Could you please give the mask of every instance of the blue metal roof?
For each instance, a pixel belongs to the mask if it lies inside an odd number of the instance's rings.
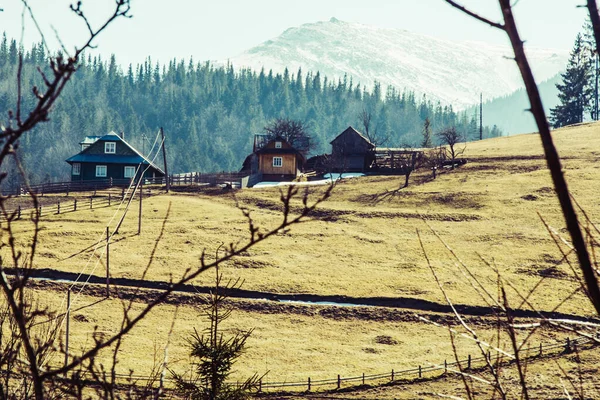
[[[92,154],[80,153],[74,156],[73,156],[65,161],[69,163],[78,162],[91,162],[95,163],[116,164],[128,164],[137,165],[141,163],[146,165],[150,164],[149,161],[138,155],[126,155],[104,154]]]

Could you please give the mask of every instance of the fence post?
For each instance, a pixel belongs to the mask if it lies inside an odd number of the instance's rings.
[[[311,389],[311,379],[312,378],[308,377],[308,391],[312,390]]]
[[[540,342],[539,349],[539,356],[542,356],[542,342]]]
[[[394,369],[392,369],[391,374],[391,381],[394,381]]]
[[[258,386],[258,392],[259,394],[262,390],[262,379],[259,379]]]
[[[419,374],[419,378],[422,378],[422,368],[420,364],[418,370],[419,371],[418,374]]]
[[[60,214],[60,201],[57,201],[57,214]]]
[[[467,368],[470,369],[471,369],[471,356],[469,353],[468,358],[468,364]]]
[[[41,218],[42,214],[42,207],[40,204],[38,211],[38,218]]]
[[[93,196],[90,196],[90,209],[93,209]]]
[[[444,364],[445,373],[447,373],[447,359],[446,361],[445,359]]]
[[[341,378],[339,373],[337,376],[337,389],[340,389],[341,383]]]
[[[108,205],[111,206],[111,195],[109,192],[108,199]]]
[[[363,371],[362,376],[362,383],[364,386],[365,382],[365,374]]]
[[[571,350],[570,340],[569,337],[567,337],[566,342],[565,351],[568,352]]]
[[[21,207],[19,204],[17,214],[17,219],[21,219]]]
[[[122,188],[121,199],[123,199],[125,194],[125,190],[126,189]]]
[[[77,211],[77,199],[74,199],[73,211]]]
[[[110,281],[110,237],[109,228],[107,225],[106,230],[106,297],[109,298],[110,296],[110,285],[109,287]]]

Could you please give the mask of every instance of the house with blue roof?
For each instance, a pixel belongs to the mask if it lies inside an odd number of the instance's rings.
[[[103,136],[88,136],[81,143],[81,152],[67,159],[66,162],[71,165],[71,181],[82,181],[105,180],[109,179],[120,180],[136,178],[144,171],[144,178],[155,178],[164,177],[166,173],[140,153],[115,132],[111,132]]]

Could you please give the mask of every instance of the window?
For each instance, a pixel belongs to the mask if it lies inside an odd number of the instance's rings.
[[[96,168],[96,177],[106,177],[107,175],[107,166],[105,165],[97,165]]]
[[[282,167],[282,157],[273,157],[273,167]]]
[[[278,141],[276,142],[275,143],[275,148],[282,148],[282,142]]]
[[[135,167],[131,166],[125,166],[124,169],[124,178],[131,178],[135,176]]]
[[[114,142],[105,142],[105,153],[108,154],[115,154],[116,150],[116,143]]]
[[[80,175],[81,169],[81,164],[79,163],[73,163],[72,166],[72,175]]]

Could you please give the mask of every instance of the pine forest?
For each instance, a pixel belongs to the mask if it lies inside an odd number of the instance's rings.
[[[468,140],[479,139],[478,113],[455,112],[451,106],[436,104],[413,93],[389,87],[384,89],[376,81],[368,91],[363,84],[347,79],[331,80],[317,72],[294,71],[276,75],[270,71],[254,71],[190,60],[173,60],[163,66],[149,58],[142,65],[130,66],[124,72],[113,55],[108,61],[88,55],[80,59],[80,65],[47,123],[39,125],[31,135],[24,136],[19,146],[18,154],[32,184],[69,180],[70,167],[63,161],[80,150],[78,143],[86,136],[98,136],[113,131],[124,134],[126,140],[142,152],[147,153],[159,128],[164,127],[169,168],[171,173],[235,171],[239,170],[246,155],[252,151],[253,134],[264,132],[264,127],[276,118],[288,118],[302,121],[308,128],[315,154],[330,152],[330,140],[351,125],[362,131],[360,115],[366,111],[372,116],[371,130],[390,139],[384,144],[389,147],[420,146],[424,121],[429,119],[433,133],[453,125]],[[17,96],[17,70],[21,53],[23,87],[42,86],[42,77],[36,68],[46,65],[48,56],[42,44],[33,45],[29,50],[19,48],[15,40],[10,40],[4,35],[0,44],[0,110],[6,111],[15,107]],[[23,93],[22,98],[22,114],[35,104],[33,93]],[[502,133],[495,127],[484,127],[483,137],[497,136]],[[14,187],[19,184],[16,173],[7,184]]]

